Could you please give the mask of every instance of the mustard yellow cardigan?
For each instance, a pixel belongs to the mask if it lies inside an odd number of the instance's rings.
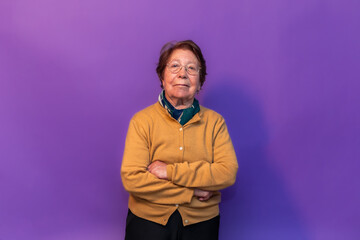
[[[184,226],[211,219],[219,214],[220,190],[234,184],[238,167],[237,161],[233,146],[223,117],[214,111],[201,106],[199,112],[188,122],[183,126],[178,122],[157,102],[134,115],[130,122],[126,140],[121,170],[121,174],[124,187],[129,193],[129,208],[136,216],[164,225],[177,208],[182,217]],[[148,164],[157,160],[167,163],[167,173],[169,180],[162,180],[147,171]],[[202,202],[192,195],[195,188],[216,192],[209,200]]]

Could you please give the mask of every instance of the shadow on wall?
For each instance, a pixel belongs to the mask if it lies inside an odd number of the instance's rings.
[[[221,85],[213,87],[204,91],[201,104],[218,112],[225,118],[233,143],[239,163],[236,185],[222,191],[220,239],[272,240],[304,240],[309,239],[299,216],[291,200],[282,178],[271,165],[266,151],[268,142],[268,134],[262,110],[256,99],[247,91],[238,84],[233,84],[240,81],[236,78],[229,78],[226,80],[221,80]]]

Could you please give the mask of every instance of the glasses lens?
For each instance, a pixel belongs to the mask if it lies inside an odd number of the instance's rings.
[[[175,73],[179,72],[180,68],[181,70],[181,65],[177,62],[170,62],[168,65],[168,67],[170,71],[170,72]]]
[[[186,67],[188,73],[191,75],[197,75],[199,71],[199,69],[196,65],[190,64]]]

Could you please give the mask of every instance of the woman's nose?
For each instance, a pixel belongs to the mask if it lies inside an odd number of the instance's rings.
[[[180,70],[178,74],[180,78],[187,78],[188,76],[188,74],[186,70],[186,67],[183,66]]]

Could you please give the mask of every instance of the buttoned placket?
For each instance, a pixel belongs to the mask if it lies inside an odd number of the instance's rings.
[[[179,123],[180,126],[178,127],[178,131],[177,131],[179,135],[179,148],[178,148],[181,153],[180,156],[181,154],[180,160],[179,158],[180,162],[183,162],[184,152],[185,151],[184,144],[184,130],[183,125],[182,127]]]
[[[183,162],[184,154],[185,150],[184,135],[185,129],[190,125],[196,122],[201,120],[200,113],[195,114],[192,119],[191,119],[186,123],[183,125],[180,124],[177,120],[173,118],[169,112],[167,110],[163,109],[166,113],[169,118],[173,121],[177,123],[177,131],[179,135],[179,145],[177,151],[181,153],[180,154],[179,162]]]
[[[179,128],[178,126],[179,138],[179,148],[178,148],[182,153],[181,159],[180,162],[183,162],[184,155],[185,149],[184,137],[185,133],[185,129],[192,124],[198,121],[200,121],[200,117],[198,112],[196,115],[185,124],[183,126],[178,122],[177,121]],[[176,121],[175,118],[174,120]]]
[[[169,112],[164,109],[171,120],[176,122],[177,129],[175,130],[178,132],[179,136],[179,145],[177,151],[181,153],[180,154],[179,162],[183,162],[185,149],[184,136],[187,127],[188,127],[192,124],[201,120],[200,114],[199,113],[195,114],[195,116],[186,123],[183,125],[182,125],[175,119],[171,116]],[[175,204],[174,207],[180,211],[181,211],[181,207],[179,204]],[[189,220],[187,219],[183,219],[184,225],[188,225],[189,224]]]

